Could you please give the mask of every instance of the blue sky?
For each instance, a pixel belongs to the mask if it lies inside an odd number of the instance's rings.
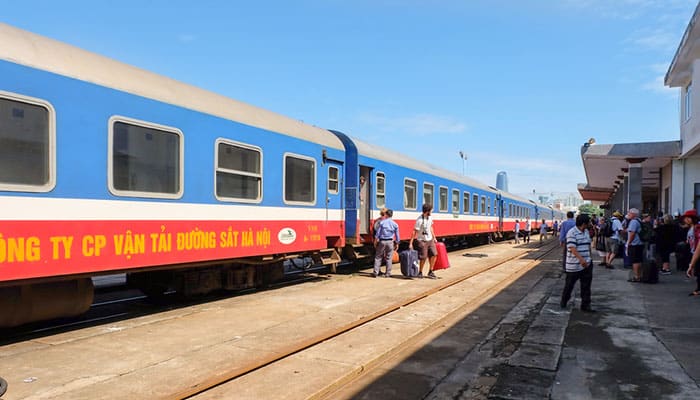
[[[461,174],[464,165],[458,151],[467,153],[466,174],[493,186],[498,171],[507,171],[512,193],[576,192],[576,183],[585,182],[579,146],[592,136],[599,143],[678,140],[678,90],[663,87],[663,78],[697,2],[693,0],[305,0],[290,1],[184,0],[57,1],[0,0],[2,22],[65,42],[197,86],[322,127],[338,130]]]

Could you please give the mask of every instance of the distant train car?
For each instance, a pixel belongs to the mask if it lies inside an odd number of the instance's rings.
[[[405,240],[410,237],[417,217],[421,214],[422,204],[433,204],[432,216],[435,221],[436,234],[444,239],[462,241],[467,237],[487,239],[489,234],[500,231],[498,208],[499,195],[497,190],[461,175],[437,168],[397,152],[350,137],[341,132],[333,131],[345,144],[346,181],[349,188],[357,186],[358,192],[347,195],[346,201],[353,203],[356,197],[360,200],[355,204],[346,204],[346,238],[357,243],[371,242],[372,222],[378,218],[380,209],[386,206],[394,211],[393,218],[400,227],[401,238]]]

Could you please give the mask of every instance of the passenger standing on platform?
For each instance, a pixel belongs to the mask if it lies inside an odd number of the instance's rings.
[[[519,219],[518,221],[516,218],[515,223],[514,231],[515,235],[515,244],[519,244],[520,243],[519,239],[520,227]]]
[[[398,249],[398,245],[400,241],[399,228],[397,224],[392,220],[393,212],[390,208],[385,211],[384,218],[380,220],[379,226],[375,234],[375,255],[373,277],[379,276],[382,262],[383,259],[386,264],[386,272],[384,276],[388,278],[391,277],[392,261],[393,252]]]
[[[596,312],[591,307],[591,286],[593,274],[593,268],[591,256],[591,240],[588,229],[591,222],[590,217],[585,214],[580,214],[575,221],[575,226],[569,230],[566,236],[567,257],[566,262],[566,281],[562,294],[560,304],[561,308],[566,308],[575,285],[576,281],[580,280],[581,304],[581,310],[585,312]]]
[[[385,214],[387,210],[387,208],[383,207],[380,211],[380,218],[376,220],[375,221],[373,227],[373,232],[375,235],[379,228],[380,222],[385,218]]]
[[[641,264],[643,260],[644,252],[644,245],[639,234],[641,231],[641,222],[639,218],[639,211],[635,208],[630,208],[628,212],[628,217],[629,221],[627,227],[627,238],[625,248],[626,254],[629,258],[632,265],[633,273],[633,277],[628,281],[633,282],[641,282]]]
[[[540,226],[540,243],[542,243],[545,239],[546,234],[547,236],[547,225],[545,219],[542,219],[542,223]]]
[[[558,233],[559,224],[558,220],[554,220],[553,224],[552,235],[554,237],[556,237]]]
[[[655,229],[656,235],[656,252],[661,260],[662,264],[661,274],[667,275],[671,274],[670,263],[670,253],[674,252],[674,248],[676,241],[676,227],[670,214],[665,214]]]
[[[685,212],[683,216],[686,224],[690,226],[687,235],[687,239],[692,255],[686,274],[689,278],[696,277],[696,289],[688,295],[693,296],[700,296],[700,271],[695,266],[700,256],[700,224],[698,224],[698,215],[696,210],[692,209]]]
[[[524,241],[525,243],[529,243],[530,242],[531,230],[531,222],[528,216],[526,219],[525,225],[524,236]]]
[[[560,227],[559,237],[560,245],[563,250],[563,255],[562,268],[566,271],[566,259],[567,255],[566,240],[566,236],[569,230],[576,225],[574,218],[574,214],[571,210],[567,214],[567,220],[563,221]]]
[[[409,241],[409,248],[413,250],[413,240],[417,239],[419,246],[418,250],[420,262],[418,278],[423,278],[423,272],[426,259],[429,259],[429,271],[427,277],[433,279],[437,278],[433,271],[434,266],[437,258],[436,238],[433,221],[431,216],[432,204],[424,204],[422,207],[422,214],[417,219]]]
[[[621,217],[622,219],[622,214],[616,210],[612,215],[609,222],[608,221],[610,231],[612,232],[611,236],[605,238],[606,243],[607,255],[605,261],[605,267],[609,269],[613,269],[614,268],[612,264],[619,250],[620,245],[621,245],[619,233],[622,228]]]

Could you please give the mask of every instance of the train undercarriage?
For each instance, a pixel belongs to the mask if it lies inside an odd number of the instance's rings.
[[[153,270],[127,272],[127,286],[140,290],[147,296],[157,301],[172,293],[185,298],[201,296],[218,291],[239,291],[265,287],[280,281],[289,275],[314,269],[327,269],[334,274],[338,266],[351,264],[364,265],[372,261],[374,250],[370,240],[363,244],[347,245],[343,248],[332,248],[306,253],[231,260],[225,262],[203,263],[165,267],[157,267]],[[9,328],[34,322],[53,319],[79,316],[89,310],[94,298],[94,286],[91,277],[79,278],[0,287],[0,328]],[[486,244],[504,237],[492,233],[488,234],[456,236],[441,238],[449,248],[467,247]],[[407,249],[408,241],[403,241],[399,250]]]

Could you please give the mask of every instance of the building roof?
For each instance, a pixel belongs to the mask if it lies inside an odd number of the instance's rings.
[[[666,74],[664,84],[670,87],[679,87],[686,86],[691,80],[691,65],[694,59],[700,58],[700,31],[694,28],[700,12],[700,2],[699,2],[690,20]]]
[[[587,179],[587,184],[580,184],[578,189],[584,200],[606,202],[622,181],[629,164],[641,164],[642,170],[642,186],[657,186],[659,179],[659,169],[680,156],[681,141],[668,141],[666,142],[630,143],[614,144],[584,144],[581,150],[582,159]]]

